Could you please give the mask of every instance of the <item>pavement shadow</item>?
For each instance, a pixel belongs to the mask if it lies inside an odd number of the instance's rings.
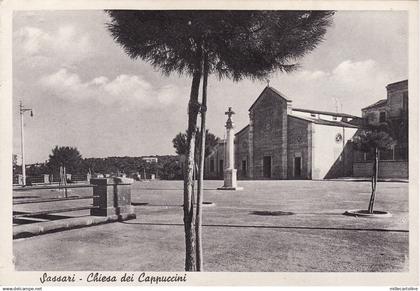
[[[183,205],[181,204],[152,204],[145,202],[131,202],[131,205],[136,206],[141,206],[158,207],[183,207]],[[201,204],[204,206],[213,206],[216,204],[214,203],[209,201],[205,201]],[[196,205],[195,203],[194,205]]]
[[[282,216],[293,215],[296,213],[284,211],[251,211],[250,214],[262,216]]]
[[[24,224],[37,223],[41,222],[59,220],[63,219],[72,218],[72,216],[61,215],[47,214],[41,214],[37,215],[31,215],[20,217],[13,217],[13,224],[17,224],[19,225]],[[13,210],[13,215],[26,214],[30,214],[30,212],[14,211]]]
[[[202,227],[207,227],[244,228],[250,228],[271,229],[300,230],[321,230],[344,231],[354,231],[377,232],[387,232],[408,233],[408,230],[394,229],[365,228],[357,228],[335,227],[299,226],[286,226],[264,225],[243,225],[221,224],[203,224]],[[118,223],[137,225],[150,226],[184,226],[184,223],[153,223],[141,222],[127,221],[123,221]]]
[[[155,204],[136,202],[131,202],[131,205],[136,206],[140,206],[157,207],[182,207],[182,205],[178,204]]]
[[[34,223],[38,223],[40,222],[39,220],[35,220],[28,218],[13,218],[13,224],[16,225],[21,225]]]
[[[142,190],[154,190],[171,191],[183,191],[183,188],[139,188]],[[205,188],[202,190],[219,190],[216,188]]]
[[[34,198],[38,198],[41,196],[16,196],[12,198],[15,199],[27,199]]]

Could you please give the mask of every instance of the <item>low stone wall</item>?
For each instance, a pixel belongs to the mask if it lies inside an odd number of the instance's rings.
[[[131,204],[131,189],[132,179],[119,177],[101,178],[91,179],[91,185],[67,185],[66,188],[84,188],[88,187],[93,188],[93,196],[79,197],[43,199],[31,199],[35,201],[20,201],[20,203],[14,201],[14,205],[18,204],[37,203],[56,202],[80,199],[90,199],[93,197],[93,205],[89,206],[57,209],[57,206],[50,210],[46,207],[41,211],[31,213],[13,214],[13,219],[21,217],[31,217],[37,215],[45,215],[53,213],[69,212],[90,209],[90,216],[84,216],[33,223],[18,225],[14,225],[13,230],[13,239],[33,236],[51,232],[54,232],[104,223],[127,220],[136,218],[134,208]],[[59,186],[40,186],[44,189],[59,189]],[[28,189],[42,189],[38,186],[25,188]]]
[[[49,176],[48,174],[44,174],[46,175],[32,176],[27,176],[26,179],[26,183],[27,185],[38,184],[46,184],[50,183]],[[13,177],[13,184],[16,185],[23,185],[23,176],[19,174]]]
[[[379,172],[378,174],[379,178],[404,178],[408,179],[408,161],[379,161]],[[353,177],[370,177],[372,174],[373,166],[373,162],[354,162],[353,165]]]
[[[70,176],[71,180],[71,181],[75,182],[86,181],[90,181],[91,175],[89,174],[85,175],[87,174],[74,174]]]

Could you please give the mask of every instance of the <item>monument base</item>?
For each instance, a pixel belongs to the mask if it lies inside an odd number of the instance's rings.
[[[93,207],[90,211],[90,216],[99,216],[111,218],[116,217],[119,221],[137,218],[133,207],[131,204],[131,185],[134,181],[132,179],[120,177],[114,177],[110,178],[95,178],[90,180],[90,184],[94,185],[93,192]]]
[[[224,184],[222,187],[216,188],[219,190],[243,190],[243,188],[237,186],[237,170],[235,169],[226,169],[224,172]]]

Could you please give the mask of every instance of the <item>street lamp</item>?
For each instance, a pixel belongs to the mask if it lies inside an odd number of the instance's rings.
[[[26,170],[25,166],[24,147],[24,121],[23,117],[25,112],[30,111],[30,116],[33,117],[33,113],[32,109],[28,108],[25,108],[22,103],[22,101],[20,101],[19,106],[20,119],[21,131],[21,146],[22,166],[22,170],[23,182],[23,186],[26,186]]]

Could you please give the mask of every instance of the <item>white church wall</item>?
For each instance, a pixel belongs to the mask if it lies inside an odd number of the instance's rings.
[[[340,171],[340,166],[344,174],[343,163],[343,157],[342,155],[345,144],[353,137],[357,130],[358,129],[323,125],[317,124],[313,124],[312,147],[312,179],[324,179],[332,170],[336,171]],[[345,165],[350,167],[352,165]]]

